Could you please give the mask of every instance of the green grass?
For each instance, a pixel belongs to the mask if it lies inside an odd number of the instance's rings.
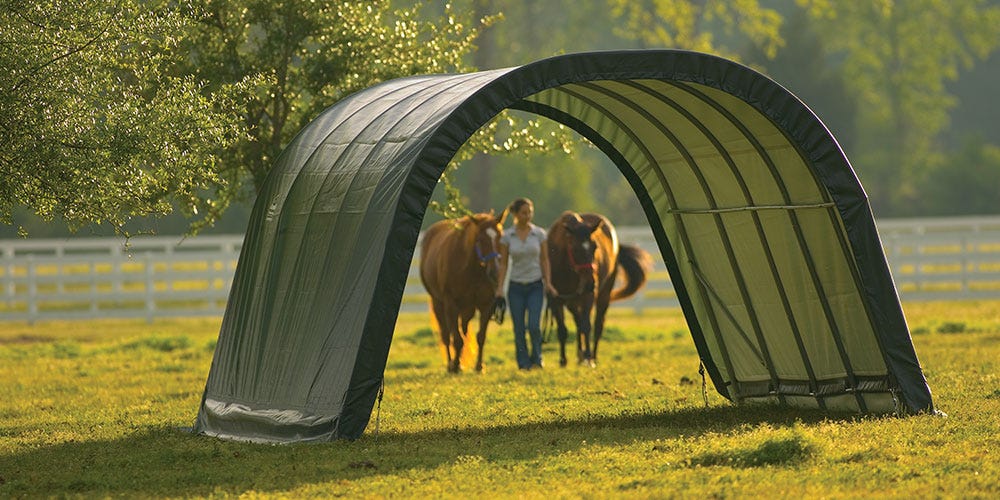
[[[385,396],[362,439],[353,442],[276,446],[228,442],[186,433],[195,418],[221,320],[217,319],[49,322],[33,326],[0,322],[0,497],[432,497],[657,497],[996,498],[1000,492],[1000,303],[906,304],[914,341],[938,407],[950,416],[865,417],[757,406],[733,407],[711,388],[703,395],[695,350],[679,311],[665,310],[638,317],[615,311],[597,369],[558,368],[554,342],[545,345],[546,370],[517,372],[509,326],[491,328],[485,352],[486,372],[448,375],[424,314],[401,316],[386,370]]]

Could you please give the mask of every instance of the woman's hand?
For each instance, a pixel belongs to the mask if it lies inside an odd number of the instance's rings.
[[[547,294],[551,297],[556,297],[559,295],[558,291],[551,283],[547,282],[545,283],[545,287]]]

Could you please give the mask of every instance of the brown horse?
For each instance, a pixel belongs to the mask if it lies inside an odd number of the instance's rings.
[[[498,246],[507,212],[506,210],[497,218],[492,212],[470,215],[454,220],[445,220],[435,223],[424,233],[421,245],[420,268],[421,280],[431,299],[431,311],[438,325],[441,341],[447,354],[447,367],[449,372],[460,372],[460,362],[469,324],[478,309],[479,314],[478,349],[475,370],[481,372],[486,331],[494,298],[498,269]]]
[[[559,296],[549,297],[549,307],[556,322],[560,349],[560,365],[565,366],[567,362],[565,345],[568,335],[563,312],[564,307],[570,311],[577,328],[578,363],[596,366],[598,344],[602,334],[607,310],[610,302],[632,296],[643,286],[652,267],[652,258],[647,252],[633,245],[619,245],[615,229],[607,218],[598,214],[578,214],[567,210],[549,227],[548,246],[552,283]],[[625,282],[619,289],[613,288],[621,268]],[[592,337],[590,316],[592,309],[596,309]]]

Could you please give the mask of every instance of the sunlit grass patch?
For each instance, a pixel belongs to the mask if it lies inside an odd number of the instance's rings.
[[[1000,408],[1000,307],[994,302],[904,304],[913,340],[937,406],[952,416],[868,417],[789,409],[771,405],[731,405],[708,383],[703,397],[698,357],[681,311],[611,312],[598,367],[556,366],[558,343],[544,344],[545,369],[525,372],[515,369],[511,326],[491,324],[485,348],[487,371],[447,374],[427,313],[400,313],[385,372],[384,396],[373,412],[366,433],[358,441],[272,446],[224,441],[185,433],[194,421],[217,341],[221,318],[41,322],[33,326],[14,323],[0,325],[0,497],[57,497],[444,498],[467,497],[722,498],[997,497],[1000,460],[996,455]]]

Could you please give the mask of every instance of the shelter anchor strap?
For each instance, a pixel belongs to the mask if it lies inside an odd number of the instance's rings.
[[[374,436],[377,440],[379,434],[380,422],[380,412],[381,404],[384,394],[384,377],[380,382],[379,392],[377,398],[377,404],[375,424]]]
[[[707,394],[707,387],[705,373],[705,366],[703,360],[699,359],[699,369],[698,371],[701,377],[702,381],[702,385],[701,390],[706,409],[709,405]]]

